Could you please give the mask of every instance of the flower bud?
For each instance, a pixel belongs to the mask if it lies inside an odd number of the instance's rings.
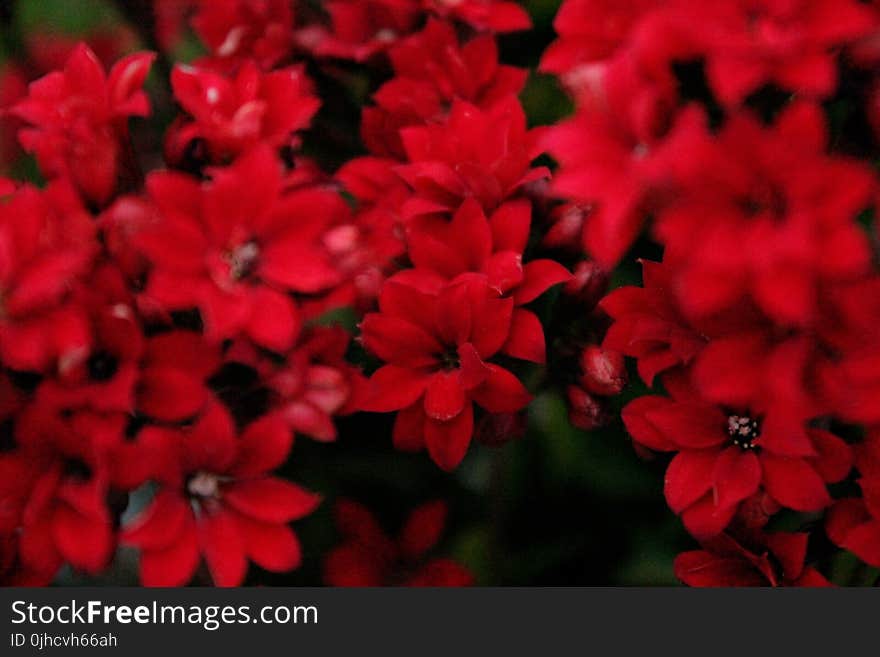
[[[567,388],[567,399],[569,407],[569,421],[575,427],[587,431],[599,428],[607,424],[610,418],[602,402],[591,395],[581,388],[572,385]]]
[[[565,294],[575,299],[588,310],[593,309],[605,294],[608,286],[608,275],[599,265],[591,261],[582,261],[576,267],[571,280],[563,288]]]
[[[551,226],[544,237],[543,244],[551,248],[581,249],[581,238],[587,210],[584,206],[569,203],[555,207],[550,215]]]
[[[614,396],[620,393],[627,382],[627,373],[623,355],[619,352],[606,349],[598,345],[588,345],[583,351],[580,358],[581,372],[580,384],[587,391],[596,395],[605,396]]]

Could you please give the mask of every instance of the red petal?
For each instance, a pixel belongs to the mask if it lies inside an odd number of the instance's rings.
[[[292,347],[302,327],[302,321],[299,310],[291,298],[267,287],[260,286],[253,289],[251,295],[253,310],[247,323],[246,332],[257,344],[273,351],[281,353],[286,351]]]
[[[222,587],[239,586],[244,579],[247,569],[247,561],[245,556],[243,540],[234,517],[229,513],[223,510],[203,515],[198,522],[198,536],[200,546],[215,584]]]
[[[426,417],[423,403],[415,403],[410,406],[399,411],[395,419],[392,437],[394,447],[399,450],[407,452],[416,452],[422,450],[425,446],[424,441]]]
[[[871,517],[862,500],[850,498],[838,501],[828,510],[826,518],[826,531],[830,540],[839,546],[844,546],[849,532],[856,527],[871,521]]]
[[[855,554],[863,561],[874,567],[880,567],[880,522],[876,521],[857,526],[847,533],[846,540],[843,546]]]
[[[678,402],[660,406],[646,412],[646,417],[664,436],[670,442],[682,448],[697,449],[712,447],[726,442],[727,438],[724,427],[726,419],[721,411],[713,405],[697,403]]]
[[[141,553],[140,570],[140,577],[144,586],[159,587],[174,587],[186,585],[192,578],[199,564],[200,556],[198,539],[194,516],[188,514],[178,538],[166,548],[161,550],[147,550]]]
[[[465,393],[460,380],[460,375],[457,370],[448,372],[438,372],[432,376],[425,392],[424,405],[426,414],[432,419],[444,422],[456,417],[463,409],[465,402]]]
[[[517,199],[503,204],[493,213],[489,220],[491,226],[495,251],[509,251],[522,254],[527,245],[531,221],[532,204],[526,199]]]
[[[530,311],[517,307],[513,312],[509,336],[503,348],[504,353],[513,357],[541,364],[546,363],[546,351],[544,334],[542,324],[536,315]]]
[[[438,543],[445,526],[448,509],[446,503],[438,500],[423,505],[415,509],[408,518],[400,534],[399,542],[401,551],[406,558],[414,560],[421,558]]]
[[[713,473],[713,479],[716,505],[723,507],[734,505],[751,495],[758,490],[762,476],[760,464],[756,455],[752,452],[746,452],[735,446],[726,449],[718,456]]]
[[[431,378],[431,374],[421,371],[404,368],[393,365],[386,365],[375,372],[366,383],[366,392],[361,406],[361,410],[372,412],[389,412],[411,406],[422,397]]]
[[[669,464],[665,477],[664,492],[667,501],[672,511],[679,514],[705,495],[712,488],[714,469],[719,454],[714,450],[685,450],[676,455]]]
[[[242,514],[267,523],[286,523],[303,517],[311,513],[320,503],[320,496],[310,492],[290,482],[274,477],[264,477],[257,479],[234,482],[223,490],[223,501]]]
[[[432,330],[433,324],[434,306],[436,302],[436,295],[430,294],[392,278],[386,281],[382,286],[379,299],[379,307],[383,314],[404,319],[418,325],[427,330]]]
[[[120,539],[123,543],[135,546],[147,551],[161,550],[167,548],[179,540],[187,523],[187,517],[192,517],[192,510],[182,496],[171,491],[163,490],[158,493],[148,508],[139,514],[124,530]]]
[[[262,568],[271,572],[286,572],[299,567],[302,557],[300,544],[294,532],[288,526],[279,524],[270,524],[254,521],[244,516],[237,516],[236,520],[239,525],[244,543],[245,552],[250,559]]]
[[[156,54],[151,52],[139,52],[127,56],[119,60],[111,69],[108,81],[108,86],[110,101],[115,113],[119,115],[134,115],[145,116],[149,111],[149,105],[140,101],[141,97],[145,101],[146,97],[138,94],[146,79],[153,62],[156,58]]]
[[[209,399],[209,392],[200,379],[185,371],[174,367],[155,366],[144,369],[139,380],[137,401],[138,409],[144,414],[162,422],[173,422],[187,419],[196,415]]]
[[[466,404],[462,412],[452,420],[448,422],[440,422],[428,419],[425,425],[425,442],[431,457],[438,466],[446,471],[452,471],[459,465],[467,451],[473,432],[473,408],[471,404]]]
[[[783,578],[792,581],[799,579],[804,570],[804,564],[807,552],[808,538],[808,533],[775,532],[768,535],[766,539],[767,546],[780,562]]]
[[[57,507],[53,515],[53,535],[58,549],[64,559],[76,568],[81,569],[91,574],[97,574],[106,567],[112,555],[114,544],[113,528],[109,522],[104,522],[86,517],[63,505]]]
[[[491,231],[487,220],[478,202],[471,198],[467,198],[456,212],[450,225],[451,234],[455,236],[461,253],[465,256],[467,265],[470,271],[482,271],[493,249]]]
[[[803,459],[778,457],[763,453],[760,458],[764,476],[764,486],[768,494],[782,505],[795,510],[808,512],[821,510],[831,503],[831,499],[819,474]]]
[[[366,316],[361,324],[362,340],[366,348],[385,361],[397,365],[414,368],[430,366],[435,363],[435,355],[444,351],[437,340],[418,326],[406,320],[374,313]]]
[[[287,459],[293,440],[293,435],[281,418],[276,415],[266,415],[247,426],[239,441],[239,447],[236,461],[228,473],[238,477],[251,477],[265,473],[278,467]]]
[[[384,569],[383,564],[370,552],[357,545],[344,545],[331,551],[327,556],[324,563],[324,580],[328,585],[336,587],[369,587],[382,586],[385,582],[383,581]]]
[[[314,245],[305,242],[301,236],[295,235],[290,237],[274,240],[263,249],[260,260],[259,275],[266,280],[292,291],[311,294],[325,290],[341,281],[341,273],[333,267],[326,253]]]
[[[503,295],[522,284],[524,280],[524,270],[521,255],[510,251],[497,252],[490,257],[485,268],[489,286]]]
[[[470,341],[483,359],[489,359],[501,349],[509,337],[514,306],[513,300],[509,298],[501,299],[488,299],[483,303],[474,308],[473,322]]]
[[[524,281],[517,289],[514,296],[516,305],[522,305],[534,300],[552,286],[567,282],[573,277],[565,267],[552,260],[544,259],[530,262],[524,265]]]
[[[183,466],[186,471],[204,470],[217,473],[224,472],[235,460],[237,449],[237,438],[233,419],[220,403],[212,403],[195,424],[185,435],[181,445],[183,452]]]
[[[520,410],[530,403],[532,396],[518,378],[509,371],[494,364],[486,364],[490,372],[488,378],[481,384],[470,392],[471,398],[484,409],[494,413],[512,413]]]
[[[734,516],[737,509],[736,505],[728,507],[719,507],[715,505],[711,494],[707,494],[697,502],[689,507],[682,513],[681,517],[687,531],[698,540],[705,540],[718,535],[729,525]]]
[[[674,575],[685,584],[692,587],[722,587],[745,586],[767,586],[767,580],[746,560],[733,557],[720,556],[707,551],[700,550],[681,553],[674,559]]]
[[[674,403],[667,398],[658,396],[648,395],[633,400],[622,409],[621,416],[627,430],[635,442],[656,451],[673,451],[679,448],[649,419],[652,412]]]
[[[818,456],[814,459],[809,459],[812,466],[827,483],[835,483],[844,479],[849,473],[853,464],[853,457],[852,450],[842,439],[827,431],[816,429],[809,429],[808,433]]]

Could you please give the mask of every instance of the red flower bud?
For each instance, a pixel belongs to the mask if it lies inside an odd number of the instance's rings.
[[[543,241],[544,245],[553,248],[580,249],[582,245],[582,233],[587,210],[584,206],[572,203],[557,206],[551,213],[550,218],[552,225],[548,230]]]
[[[574,386],[569,386],[567,390],[567,399],[569,406],[569,421],[575,427],[587,431],[599,428],[607,424],[609,417],[603,403],[581,388]]]
[[[581,372],[580,384],[587,391],[596,395],[605,396],[613,396],[619,394],[627,383],[627,374],[623,355],[619,352],[605,349],[598,345],[588,345],[583,351],[580,358]]]
[[[592,261],[581,261],[574,270],[573,277],[563,288],[565,294],[574,298],[588,310],[594,308],[605,294],[608,286],[608,276],[605,270]]]

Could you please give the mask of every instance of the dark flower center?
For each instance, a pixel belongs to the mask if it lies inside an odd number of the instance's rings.
[[[92,354],[89,358],[87,362],[88,373],[90,378],[95,381],[106,381],[112,378],[118,370],[118,361],[116,357],[108,352],[104,351],[99,351]]]
[[[776,221],[782,220],[786,216],[788,209],[788,201],[783,191],[777,186],[769,182],[767,182],[753,191],[749,197],[743,200],[743,208],[747,215],[752,218],[764,214],[768,214]]]
[[[247,278],[255,272],[260,253],[259,247],[255,241],[249,241],[237,247],[226,256],[230,266],[230,277],[234,280],[239,281]]]
[[[64,475],[78,481],[88,481],[92,476],[92,471],[89,465],[77,458],[69,458],[64,461],[63,469]]]
[[[459,369],[461,365],[460,358],[456,347],[448,347],[442,354],[441,352],[439,359],[443,370],[447,371]]]
[[[731,438],[733,444],[744,450],[750,450],[758,448],[754,443],[760,436],[760,421],[744,415],[731,415],[728,417],[727,428],[728,434]]]

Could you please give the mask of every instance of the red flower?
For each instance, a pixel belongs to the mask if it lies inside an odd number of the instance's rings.
[[[572,118],[548,129],[539,143],[561,164],[550,186],[554,194],[577,203],[590,213],[583,217],[583,246],[602,267],[611,268],[616,265],[639,234],[649,213],[658,203],[657,197],[670,183],[669,158],[690,157],[692,125],[702,122],[699,113],[689,110],[674,120],[672,112],[677,101],[676,81],[668,70],[662,68],[659,80],[644,81],[638,63],[622,58],[615,69],[604,74],[598,97],[587,104]],[[639,96],[638,102],[631,101],[634,95]]]
[[[511,372],[487,361],[504,349],[510,335],[514,301],[509,298],[499,298],[482,275],[467,274],[438,289],[418,289],[407,283],[410,272],[403,272],[385,283],[379,301],[380,312],[368,314],[361,324],[362,340],[366,348],[387,363],[374,373],[368,383],[363,409],[375,412],[398,411],[393,437],[397,448],[408,450],[427,448],[433,460],[443,469],[451,470],[458,466],[466,453],[474,428],[473,402],[491,413],[509,413],[525,408],[532,396]],[[420,285],[425,280],[416,278],[414,282]]]
[[[444,123],[407,127],[400,132],[409,163],[399,167],[398,172],[413,190],[413,197],[404,204],[402,211],[404,219],[426,214],[448,213],[458,209],[466,198],[473,197],[478,201],[485,212],[492,212],[505,200],[528,183],[547,177],[550,173],[544,168],[531,168],[531,161],[540,154],[535,145],[536,132],[527,130],[524,112],[514,96],[495,104],[491,109],[483,110],[461,100],[455,100]]]
[[[321,102],[312,94],[311,84],[300,66],[262,74],[254,62],[245,61],[234,76],[224,76],[208,69],[178,66],[172,71],[171,82],[176,99],[191,118],[180,118],[166,136],[166,153],[171,162],[179,161],[192,141],[200,139],[205,140],[212,162],[225,162],[262,142],[276,149],[296,144],[294,133],[307,127]]]
[[[43,172],[50,177],[66,177],[73,181],[87,199],[98,204],[105,204],[114,192],[121,163],[121,142],[127,135],[126,119],[132,116],[148,116],[150,109],[148,98],[141,88],[155,55],[151,53],[139,53],[126,57],[115,64],[107,77],[95,54],[82,43],[69,57],[63,71],[55,71],[31,84],[28,97],[15,105],[11,113],[33,126],[19,131],[19,139],[26,151],[34,153]]]
[[[329,552],[324,561],[324,580],[328,585],[342,587],[385,586],[393,585],[462,587],[473,585],[473,575],[456,561],[446,558],[431,558],[427,556],[440,540],[446,523],[447,507],[445,503],[438,501],[422,505],[411,512],[397,537],[389,537],[366,508],[352,501],[342,500],[337,503],[335,509],[336,524],[343,537],[343,543]]]
[[[443,119],[450,104],[456,98],[467,101],[481,108],[490,108],[494,103],[521,92],[527,74],[525,70],[499,64],[496,41],[489,35],[477,36],[461,46],[452,25],[432,19],[422,31],[402,40],[388,52],[396,76],[381,87],[374,96],[377,107],[364,109],[362,116],[362,133],[365,144],[373,154],[405,159],[405,152],[399,136],[400,128]]]
[[[706,68],[708,81],[719,100],[725,104],[737,104],[765,84],[772,83],[803,96],[828,97],[835,90],[837,81],[836,54],[841,46],[852,44],[873,31],[875,23],[871,10],[862,3],[851,0],[770,0],[756,3],[750,0],[728,0],[708,5],[693,2],[689,21],[702,41],[706,54]]]
[[[360,383],[360,373],[345,361],[345,353],[351,336],[341,328],[313,328],[303,335],[295,348],[286,354],[283,361],[265,356],[248,344],[242,343],[233,346],[227,356],[229,362],[243,363],[255,369],[272,394],[271,405],[292,430],[323,442],[334,441],[338,434],[332,418],[350,412],[356,401],[355,393]]]
[[[571,275],[563,266],[552,260],[538,259],[523,264],[523,255],[530,232],[532,205],[526,198],[503,203],[488,220],[477,202],[467,198],[450,220],[434,215],[414,218],[406,227],[408,254],[418,273],[431,272],[447,280],[468,272],[485,273],[489,287],[504,297],[512,297],[516,306],[512,319],[511,332],[505,351],[508,355],[539,363],[545,362],[545,345],[540,321],[534,313],[519,306],[529,303],[553,286],[571,280]]]
[[[683,319],[672,294],[669,265],[642,260],[644,287],[624,287],[613,291],[600,302],[600,307],[615,320],[608,330],[603,343],[605,347],[636,358],[639,374],[645,383],[652,385],[655,377],[664,371],[682,365],[688,365],[705,345],[705,339]]]
[[[19,557],[25,569],[51,577],[64,562],[90,574],[97,574],[108,566],[116,545],[114,518],[109,503],[111,473],[120,476],[126,465],[114,459],[114,450],[121,441],[126,419],[121,415],[104,417],[91,412],[81,412],[65,417],[41,404],[32,404],[19,414],[15,427],[16,449],[0,456],[0,463],[4,484],[0,489],[0,505],[6,509],[20,509],[20,514],[4,518],[3,529],[20,533]]]
[[[796,103],[788,107],[771,128],[765,128],[748,115],[740,114],[730,119],[716,139],[707,135],[695,141],[689,158],[681,158],[673,165],[681,188],[672,205],[659,216],[658,234],[667,247],[666,259],[673,259],[682,270],[674,283],[680,304],[689,316],[701,318],[732,307],[742,307],[745,295],[778,324],[802,326],[817,322],[820,286],[856,280],[870,272],[870,247],[866,236],[854,219],[871,204],[875,181],[871,171],[858,161],[824,155],[828,138],[824,117],[816,106]]]
[[[213,405],[191,428],[179,430],[147,428],[151,439],[164,443],[177,458],[161,478],[161,486],[149,507],[123,529],[122,541],[141,550],[140,576],[143,584],[149,586],[182,586],[191,579],[203,555],[215,584],[222,586],[237,586],[244,580],[248,559],[271,572],[283,572],[296,568],[301,558],[299,542],[288,523],[311,513],[319,502],[318,497],[294,484],[267,474],[286,460],[291,446],[292,435],[280,418],[274,415],[266,415],[250,425],[238,437],[229,414],[219,405]]]
[[[146,186],[162,217],[136,238],[153,265],[146,292],[169,310],[200,309],[208,338],[214,341],[245,335],[261,346],[282,353],[292,347],[301,328],[301,315],[289,292],[313,294],[326,291],[341,280],[320,240],[325,230],[348,213],[344,201],[333,191],[307,188],[285,193],[281,165],[268,147],[261,147],[239,158],[230,168],[213,170],[213,180],[207,184],[177,173],[159,172],[149,175]]]
[[[97,249],[94,227],[71,186],[57,181],[42,192],[26,185],[0,202],[0,294],[0,360],[8,367],[20,370],[45,371],[59,356],[85,352],[88,346],[88,329],[84,313],[71,300],[70,291],[89,269]]]
[[[673,398],[647,396],[636,399],[623,409],[623,419],[634,440],[649,449],[676,452],[667,470],[665,482],[666,499],[673,511],[681,515],[686,528],[697,538],[704,539],[717,535],[730,523],[742,501],[762,489],[783,507],[805,512],[821,510],[832,503],[825,484],[837,482],[846,477],[852,467],[852,455],[846,443],[827,431],[808,427],[798,416],[774,405],[733,410],[710,403],[693,391],[683,377],[666,376],[663,381]]]
[[[674,565],[676,577],[689,586],[697,587],[768,586],[779,586],[822,587],[831,585],[818,571],[805,565],[808,537],[806,533],[777,532],[753,536],[751,541],[741,543],[726,533],[704,543],[702,550],[683,552],[676,557]]]
[[[214,58],[221,63],[235,64],[244,59],[253,59],[265,70],[270,69],[290,54],[293,44],[293,13],[289,0],[197,0],[198,9],[191,22],[199,37],[210,50]]]
[[[582,350],[579,361],[581,369],[579,383],[587,391],[598,396],[614,396],[621,393],[627,382],[627,374],[623,354],[595,345],[588,345]]]

